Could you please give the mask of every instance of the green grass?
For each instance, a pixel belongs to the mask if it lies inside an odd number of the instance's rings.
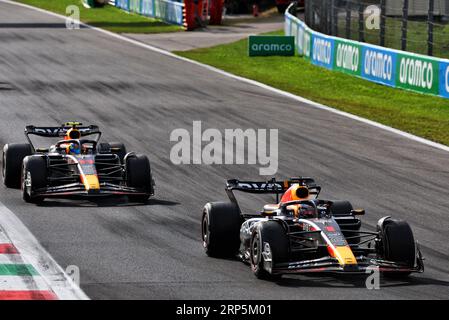
[[[181,31],[182,29],[180,26],[168,24],[159,20],[146,17],[131,13],[129,13],[109,5],[102,8],[94,8],[88,9],[83,6],[81,0],[17,0],[15,1],[30,5],[60,14],[65,15],[67,6],[72,5],[77,5],[80,10],[80,20],[85,23],[114,32],[121,33],[157,33]]]
[[[388,125],[437,142],[449,145],[449,100],[433,96],[424,95],[380,85],[341,73],[314,66],[308,61],[300,57],[248,57],[247,50],[247,39],[233,43],[214,47],[183,52],[176,52],[176,54],[217,67],[240,76],[246,77],[344,111]]]

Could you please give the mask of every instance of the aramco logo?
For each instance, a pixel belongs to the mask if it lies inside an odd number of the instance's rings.
[[[293,49],[292,45],[288,44],[276,44],[274,43],[270,44],[266,43],[264,44],[252,44],[251,49],[254,51],[282,51],[287,52],[292,50]]]

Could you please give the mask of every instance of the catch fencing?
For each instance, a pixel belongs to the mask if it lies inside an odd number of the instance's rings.
[[[315,30],[325,34],[378,45],[395,49],[445,58],[449,58],[449,48],[448,44],[449,32],[449,1],[445,0],[306,0],[305,19],[306,24]]]
[[[290,13],[296,11],[293,3],[285,13],[285,35],[295,36],[295,44],[299,55],[303,56],[314,64],[328,69],[342,72],[371,81],[393,87],[449,98],[449,60],[392,49],[371,44],[328,35],[314,30],[296,16]]]
[[[182,0],[177,1],[161,0],[115,0],[115,6],[119,8],[127,11],[132,12],[145,16],[150,17],[157,18],[170,23],[180,25],[182,26],[184,23],[184,13],[183,15],[184,4]]]

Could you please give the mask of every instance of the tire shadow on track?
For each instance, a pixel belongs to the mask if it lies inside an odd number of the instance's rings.
[[[60,199],[56,200],[46,200],[36,206],[43,207],[131,207],[150,206],[154,205],[169,206],[176,206],[181,204],[175,201],[158,199],[149,199],[147,202],[143,203],[130,202],[126,197],[119,197],[121,198],[107,199],[101,199],[79,200]]]

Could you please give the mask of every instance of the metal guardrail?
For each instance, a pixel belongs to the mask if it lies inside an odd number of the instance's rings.
[[[180,25],[184,25],[184,17],[183,13],[184,3],[181,1],[159,0],[115,0],[115,6],[119,8],[127,11],[132,12],[146,16],[160,19],[169,23]]]
[[[285,35],[295,36],[295,44],[299,55],[303,56],[314,64],[328,69],[342,72],[374,82],[393,87],[449,98],[449,60],[431,57],[360,42],[327,35],[313,30],[304,22],[289,12],[294,7],[293,3],[285,13]]]

